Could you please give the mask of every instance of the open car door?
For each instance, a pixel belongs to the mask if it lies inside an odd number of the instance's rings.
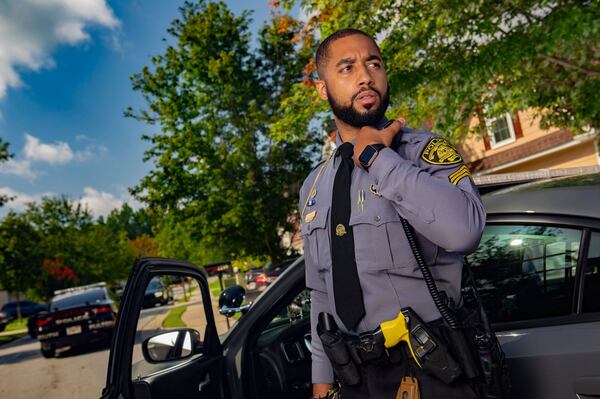
[[[223,357],[221,344],[217,332],[206,274],[197,267],[186,262],[160,258],[143,258],[137,260],[127,282],[122,298],[110,351],[106,385],[102,393],[102,399],[121,399],[206,398],[217,399],[226,397],[223,381]]]

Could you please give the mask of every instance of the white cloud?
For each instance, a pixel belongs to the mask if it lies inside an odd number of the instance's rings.
[[[55,65],[50,55],[54,48],[62,44],[75,45],[89,40],[89,34],[84,30],[90,26],[100,26],[114,30],[119,27],[120,22],[115,16],[105,0],[19,0],[17,1],[0,1],[0,99],[4,96],[8,87],[19,87],[21,83],[17,70],[21,68],[35,71]]]
[[[74,202],[86,207],[96,216],[105,216],[109,214],[111,210],[122,207],[124,201],[116,197],[111,193],[99,191],[91,187],[84,187],[84,194],[81,199]]]
[[[131,208],[135,210],[140,208],[141,204],[126,192],[119,196],[117,196],[109,192],[100,191],[92,187],[84,187],[83,194],[78,200],[72,200],[71,203],[75,205],[79,204],[91,211],[95,217],[104,216],[108,215],[112,210],[121,208],[124,203],[128,203]],[[0,209],[0,214],[4,214],[6,210],[12,210],[18,212],[24,211],[28,203],[35,202],[40,203],[43,197],[56,197],[56,193],[48,192],[31,194],[20,192],[8,187],[0,187],[0,196],[7,196],[13,198]]]
[[[34,163],[47,163],[53,165],[61,165],[69,162],[76,161],[82,162],[94,158],[102,158],[108,151],[107,147],[93,143],[89,144],[79,151],[73,151],[69,144],[65,142],[58,141],[53,144],[43,143],[37,138],[29,134],[25,134],[25,144],[22,151],[18,156],[0,164],[0,175],[7,175],[19,177],[32,181],[39,176],[46,173],[34,169]],[[85,140],[92,141],[91,139],[85,137]],[[82,141],[78,139],[81,136],[77,136],[77,141]]]
[[[23,152],[26,160],[32,161],[45,162],[51,164],[64,164],[74,160],[79,161],[84,161],[92,158],[96,156],[104,156],[108,150],[105,146],[95,144],[91,144],[87,146],[81,151],[74,152],[68,143],[58,141],[53,144],[42,143],[39,139],[29,134],[25,134],[26,141]]]
[[[55,195],[50,192],[43,193],[30,195],[22,192],[18,192],[8,187],[0,187],[0,195],[5,196],[3,195],[13,198],[13,199],[3,206],[6,208],[18,212],[25,210],[27,204],[33,202],[40,202],[43,197],[50,197]]]
[[[26,142],[24,148],[24,154],[26,159],[34,161],[41,161],[53,164],[64,164],[76,158],[68,143],[62,142],[57,142],[54,144],[49,144],[41,143],[39,139],[29,134],[25,134]]]
[[[9,159],[7,162],[0,164],[0,174],[6,175],[10,175],[20,177],[32,181],[38,176],[43,173],[33,170],[30,161],[26,159]]]

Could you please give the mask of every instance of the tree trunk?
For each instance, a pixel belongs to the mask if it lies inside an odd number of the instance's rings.
[[[18,291],[16,292],[17,308],[17,320],[21,321],[21,317],[20,300],[20,292]]]

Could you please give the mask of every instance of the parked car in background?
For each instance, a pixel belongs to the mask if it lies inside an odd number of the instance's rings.
[[[246,273],[246,291],[249,293],[264,291],[267,286],[273,282],[292,264],[295,259],[289,259],[280,263],[274,264],[270,262],[260,268],[248,270]]]
[[[54,357],[59,348],[82,346],[102,341],[108,341],[112,335],[117,313],[117,307],[105,283],[99,283],[56,291],[48,306],[48,312],[39,313],[36,321],[37,337],[41,344],[42,355],[47,358]]]
[[[512,399],[568,399],[600,397],[600,241],[600,174],[533,183],[495,192],[481,197],[488,212],[487,224],[479,248],[468,259],[486,310],[506,355],[513,387]],[[290,399],[310,397],[310,300],[304,277],[304,260],[300,257],[249,307],[238,297],[224,302],[223,313],[233,314],[237,311],[243,314],[226,335],[218,337],[206,278],[196,267],[185,262],[161,259],[139,259],[130,274],[112,348],[103,399],[134,398],[225,398],[240,399],[285,398]],[[131,361],[136,334],[136,321],[147,280],[165,274],[185,275],[198,281],[204,300],[204,325],[159,332],[142,342],[144,359],[155,366],[151,373],[132,376]],[[227,289],[240,291],[240,286]]]
[[[157,305],[161,306],[167,304],[173,300],[173,296],[172,292],[168,286],[159,278],[153,278],[149,283],[145,292],[143,304],[143,308],[148,308],[153,307]]]
[[[17,319],[18,313],[17,307],[20,307],[21,317],[30,317],[46,309],[46,306],[41,304],[26,300],[22,301],[15,301],[9,302],[3,305],[0,311],[0,331],[3,331],[6,327],[6,325],[12,321]]]

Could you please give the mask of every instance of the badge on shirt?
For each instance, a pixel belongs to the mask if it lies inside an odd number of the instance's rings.
[[[448,176],[449,181],[454,185],[458,185],[459,181],[466,177],[470,176],[470,172],[467,166],[463,165],[460,167],[454,172]]]
[[[375,184],[371,184],[369,188],[370,192],[375,196],[377,197],[381,197],[382,196],[379,192],[377,186]]]
[[[315,210],[311,212],[310,212],[307,214],[306,214],[304,219],[305,223],[309,223],[313,221],[317,213],[317,211]]]
[[[454,147],[444,138],[433,138],[428,143],[423,150],[420,157],[427,163],[437,165],[450,165],[459,163],[463,161],[462,157]]]

